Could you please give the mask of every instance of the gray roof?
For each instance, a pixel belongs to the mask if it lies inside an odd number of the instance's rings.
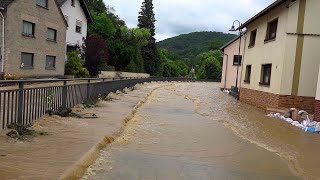
[[[238,28],[239,30],[239,28],[242,29],[246,27],[251,23],[253,22],[257,19],[266,14],[280,5],[286,2],[289,2],[285,0],[277,0],[271,4],[260,12],[250,19],[243,24]]]
[[[86,16],[88,23],[90,23],[94,22],[94,21],[87,5],[85,1],[86,0],[79,0],[81,8],[82,8]],[[57,0],[57,1],[60,6],[60,7],[68,0]]]
[[[220,48],[221,51],[225,51],[223,50],[234,42],[238,40],[238,39],[246,34],[246,31],[244,31],[244,33],[243,31],[241,36],[239,35],[237,36],[233,39]]]

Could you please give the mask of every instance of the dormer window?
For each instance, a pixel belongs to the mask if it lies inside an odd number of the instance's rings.
[[[75,1],[73,0],[71,0],[71,6],[75,7]]]
[[[39,6],[46,8],[48,8],[48,0],[36,0],[36,4]]]

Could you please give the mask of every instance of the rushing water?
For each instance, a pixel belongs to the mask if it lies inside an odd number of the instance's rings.
[[[308,179],[319,179],[320,175],[319,169],[320,135],[305,133],[279,120],[266,117],[263,112],[252,107],[239,102],[219,90],[217,83],[179,83],[156,90],[144,106],[140,108],[135,117],[129,122],[123,135],[102,152],[101,158],[89,169],[83,179],[297,179],[301,178]]]

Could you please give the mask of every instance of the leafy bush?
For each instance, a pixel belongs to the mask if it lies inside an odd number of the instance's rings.
[[[101,70],[107,67],[107,63],[109,60],[109,53],[106,42],[100,36],[96,35],[92,35],[88,36],[83,45],[83,49],[85,53],[84,55],[85,61],[85,65],[88,70],[90,75],[93,76],[97,76]]]
[[[89,73],[87,69],[85,68],[84,67],[84,59],[83,61],[80,57],[80,53],[79,51],[76,51],[68,53],[68,59],[65,64],[65,74],[68,75],[73,75],[78,78],[84,78],[89,77]]]
[[[211,51],[198,55],[197,58],[198,63],[196,71],[197,78],[202,79],[208,79],[219,80],[221,79],[222,67],[222,62],[221,53],[217,50],[213,51]]]

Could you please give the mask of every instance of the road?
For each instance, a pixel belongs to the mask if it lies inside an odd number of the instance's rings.
[[[315,162],[319,160],[306,156],[301,159],[302,148],[307,149],[309,154],[319,150],[319,143],[311,144],[304,141],[300,143],[293,143],[294,138],[309,138],[310,134],[306,135],[277,120],[266,117],[262,111],[236,101],[219,90],[218,84],[212,83],[176,83],[158,89],[151,95],[147,101],[138,111],[134,117],[127,125],[125,132],[113,143],[101,152],[101,157],[87,171],[83,179],[115,179],[119,180],[134,179],[219,179],[237,180],[242,179],[286,179],[315,178],[318,174],[314,170],[318,167]]]

